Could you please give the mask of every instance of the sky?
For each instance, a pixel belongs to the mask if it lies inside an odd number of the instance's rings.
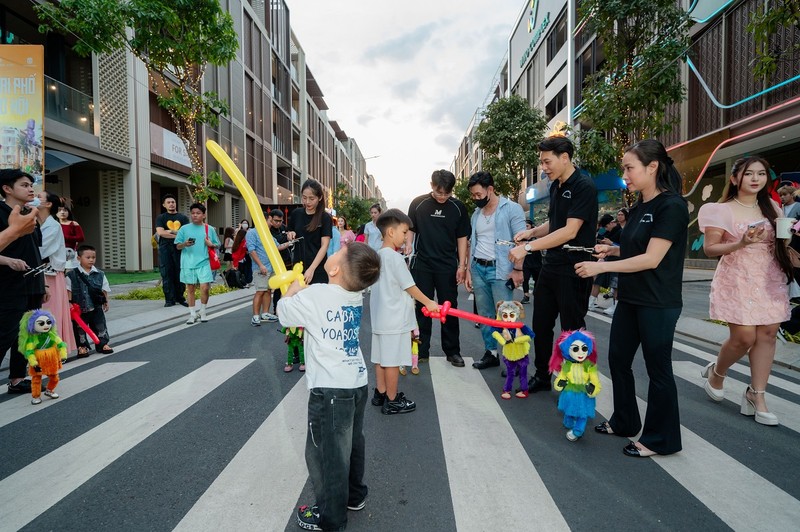
[[[513,27],[525,4],[523,0],[406,0],[392,2],[373,0],[342,0],[334,1],[286,0],[290,13],[290,24],[306,56],[306,62],[323,92],[330,120],[336,120],[345,133],[356,140],[367,163],[367,171],[374,176],[388,206],[406,210],[413,197],[430,191],[430,174],[438,168],[449,169],[472,116],[492,89],[492,81],[504,56]]]

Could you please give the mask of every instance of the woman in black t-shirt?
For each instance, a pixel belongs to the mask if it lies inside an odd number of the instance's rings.
[[[296,209],[290,213],[287,236],[291,240],[301,237],[304,239],[300,242],[301,252],[300,257],[304,266],[304,276],[306,284],[327,283],[328,278],[324,268],[328,246],[332,236],[332,218],[324,209],[323,199],[324,197],[322,184],[313,179],[307,179],[303,184],[301,189],[303,208]]]
[[[682,308],[682,276],[689,218],[687,205],[681,194],[681,178],[662,144],[648,138],[628,148],[622,160],[625,181],[629,189],[640,192],[638,202],[631,208],[619,247],[598,244],[595,249],[599,258],[618,255],[621,261],[582,262],[575,265],[576,274],[584,278],[607,272],[619,272],[619,300],[612,323],[609,344],[609,363],[613,386],[614,412],[609,421],[594,427],[597,432],[628,437],[635,436],[642,427],[638,410],[632,364],[637,348],[641,345],[650,382],[647,399],[648,405],[641,437],[638,442],[631,442],[622,450],[626,455],[637,457],[672,454],[681,450],[679,409],[671,358],[675,327]]]

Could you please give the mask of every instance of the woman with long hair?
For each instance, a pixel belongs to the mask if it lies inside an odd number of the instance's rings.
[[[711,285],[710,296],[710,318],[728,322],[729,338],[722,345],[716,360],[707,365],[702,373],[705,390],[712,400],[719,402],[724,399],[723,382],[729,368],[747,353],[750,361],[751,382],[741,400],[741,414],[755,417],[755,422],[766,425],[778,425],[778,418],[766,408],[765,393],[775,353],[777,331],[781,323],[790,318],[788,287],[792,277],[792,266],[785,244],[776,239],[776,219],[782,214],[779,206],[771,199],[767,189],[769,181],[769,163],[756,155],[736,160],[720,202],[702,205],[698,214],[698,225],[704,233],[704,253],[710,257],[720,257]]]
[[[642,429],[641,437],[623,448],[624,455],[635,457],[644,457],[676,453],[682,449],[677,391],[672,368],[672,347],[676,324],[682,309],[682,278],[689,217],[687,204],[682,196],[681,178],[662,143],[648,138],[626,149],[622,161],[623,177],[628,189],[639,193],[638,201],[632,206],[618,246],[599,244],[595,246],[596,257],[619,256],[621,260],[577,263],[575,267],[577,274],[584,278],[607,272],[619,272],[619,299],[612,320],[609,343],[609,364],[613,387],[614,412],[608,421],[595,427],[596,432],[632,438]],[[632,362],[640,345],[650,381],[647,398],[648,404],[643,428],[638,410]]]
[[[232,258],[234,239],[235,234],[233,227],[226,227],[224,232],[223,239],[223,259],[227,266],[226,269],[230,269],[232,264]]]
[[[68,200],[63,198],[56,211],[52,213],[53,217],[61,224],[61,229],[64,235],[66,247],[77,250],[77,246],[85,240],[84,233],[79,223],[75,221],[71,209],[67,206]]]
[[[304,276],[306,284],[321,283],[327,282],[328,278],[324,268],[328,246],[332,236],[332,218],[324,209],[324,194],[322,185],[314,179],[306,179],[301,188],[301,195],[303,207],[290,212],[287,235],[290,241],[300,237],[304,238],[300,241],[300,256],[304,266]]]
[[[356,237],[355,233],[350,229],[345,217],[340,215],[337,219],[337,228],[340,234],[341,245],[344,246],[351,242],[355,241]]]
[[[245,219],[240,222],[239,227],[235,235],[232,246],[232,259],[233,267],[239,270],[241,274],[243,282],[248,286],[253,282],[252,265],[251,259],[247,249],[245,237],[250,226],[249,221]]]
[[[48,310],[55,318],[59,334],[68,347],[68,351],[72,352],[78,349],[73,330],[70,313],[70,307],[65,278],[67,250],[64,233],[55,214],[63,208],[64,200],[57,195],[46,191],[38,193],[40,204],[37,211],[42,234],[42,244],[39,249],[43,261],[49,262],[50,267],[45,273],[45,284],[49,286],[50,299],[42,305],[43,309]],[[88,356],[88,350],[82,347],[83,351],[78,353],[79,357]]]

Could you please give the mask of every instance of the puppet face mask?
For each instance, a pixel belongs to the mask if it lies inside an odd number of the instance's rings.
[[[38,334],[48,333],[52,327],[53,323],[49,317],[45,316],[41,316],[35,319],[34,326],[34,331]]]
[[[506,322],[517,322],[519,319],[524,317],[520,303],[512,301],[500,301],[497,306],[497,312],[496,316],[498,320]]]
[[[589,348],[587,344],[580,340],[576,340],[570,345],[569,352],[569,356],[574,360],[579,363],[584,361],[588,357],[589,353]]]

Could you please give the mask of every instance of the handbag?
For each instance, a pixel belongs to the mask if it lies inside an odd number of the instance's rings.
[[[208,247],[208,252],[211,271],[215,271],[221,269],[221,263],[218,256],[216,249],[212,247]],[[205,225],[206,237],[208,237],[208,224]]]

